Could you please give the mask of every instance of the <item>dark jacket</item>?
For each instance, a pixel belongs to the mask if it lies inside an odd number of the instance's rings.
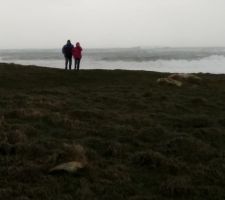
[[[62,52],[64,55],[64,56],[68,57],[72,57],[72,50],[74,47],[71,43],[67,43],[67,44],[63,46],[62,51]]]

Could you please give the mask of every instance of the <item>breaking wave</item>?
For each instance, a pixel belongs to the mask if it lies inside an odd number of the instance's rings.
[[[84,50],[81,68],[86,69],[116,69],[139,70],[166,72],[175,72],[196,73],[200,72],[207,73],[225,73],[225,48],[142,48],[136,47],[138,48],[110,49],[88,49]],[[60,49],[53,49],[47,50],[40,49],[38,50],[0,50],[0,62],[17,63],[19,64],[44,66],[58,68],[64,68],[64,60]]]

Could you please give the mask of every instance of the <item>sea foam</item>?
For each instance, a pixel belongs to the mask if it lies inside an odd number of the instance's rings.
[[[106,69],[111,70],[115,69],[136,70],[140,70],[164,72],[196,73],[200,72],[204,73],[225,74],[225,48],[130,48],[124,49],[84,49],[82,62],[81,65],[81,69]],[[57,68],[64,68],[64,59],[60,49],[56,49],[44,50],[40,49],[36,50],[31,50],[0,50],[0,62],[15,63],[27,65],[33,65]]]

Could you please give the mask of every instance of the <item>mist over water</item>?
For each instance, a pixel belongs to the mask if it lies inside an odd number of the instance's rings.
[[[137,47],[135,48],[102,49],[85,49],[83,53],[83,57],[81,65],[81,69],[110,69],[143,70],[150,71],[167,72],[190,73],[196,73],[201,72],[206,73],[225,74],[225,48],[143,48]],[[27,65],[33,65],[56,68],[64,68],[64,59],[60,49],[40,49],[36,50],[30,49],[24,50],[0,50],[0,62],[15,63]]]

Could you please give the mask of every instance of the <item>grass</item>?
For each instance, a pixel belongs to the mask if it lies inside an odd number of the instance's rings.
[[[124,199],[135,200],[168,200],[177,199],[181,200],[214,199],[225,199],[225,103],[225,75],[197,74],[204,80],[199,83],[187,82],[181,88],[157,84],[156,79],[169,75],[153,72],[113,70],[115,71],[95,70],[68,71],[11,64],[0,64],[0,199],[37,200],[41,199],[52,200],[93,199],[104,200],[120,200]],[[88,163],[87,168],[77,174],[52,175],[48,173],[51,168],[58,164],[81,159]]]

